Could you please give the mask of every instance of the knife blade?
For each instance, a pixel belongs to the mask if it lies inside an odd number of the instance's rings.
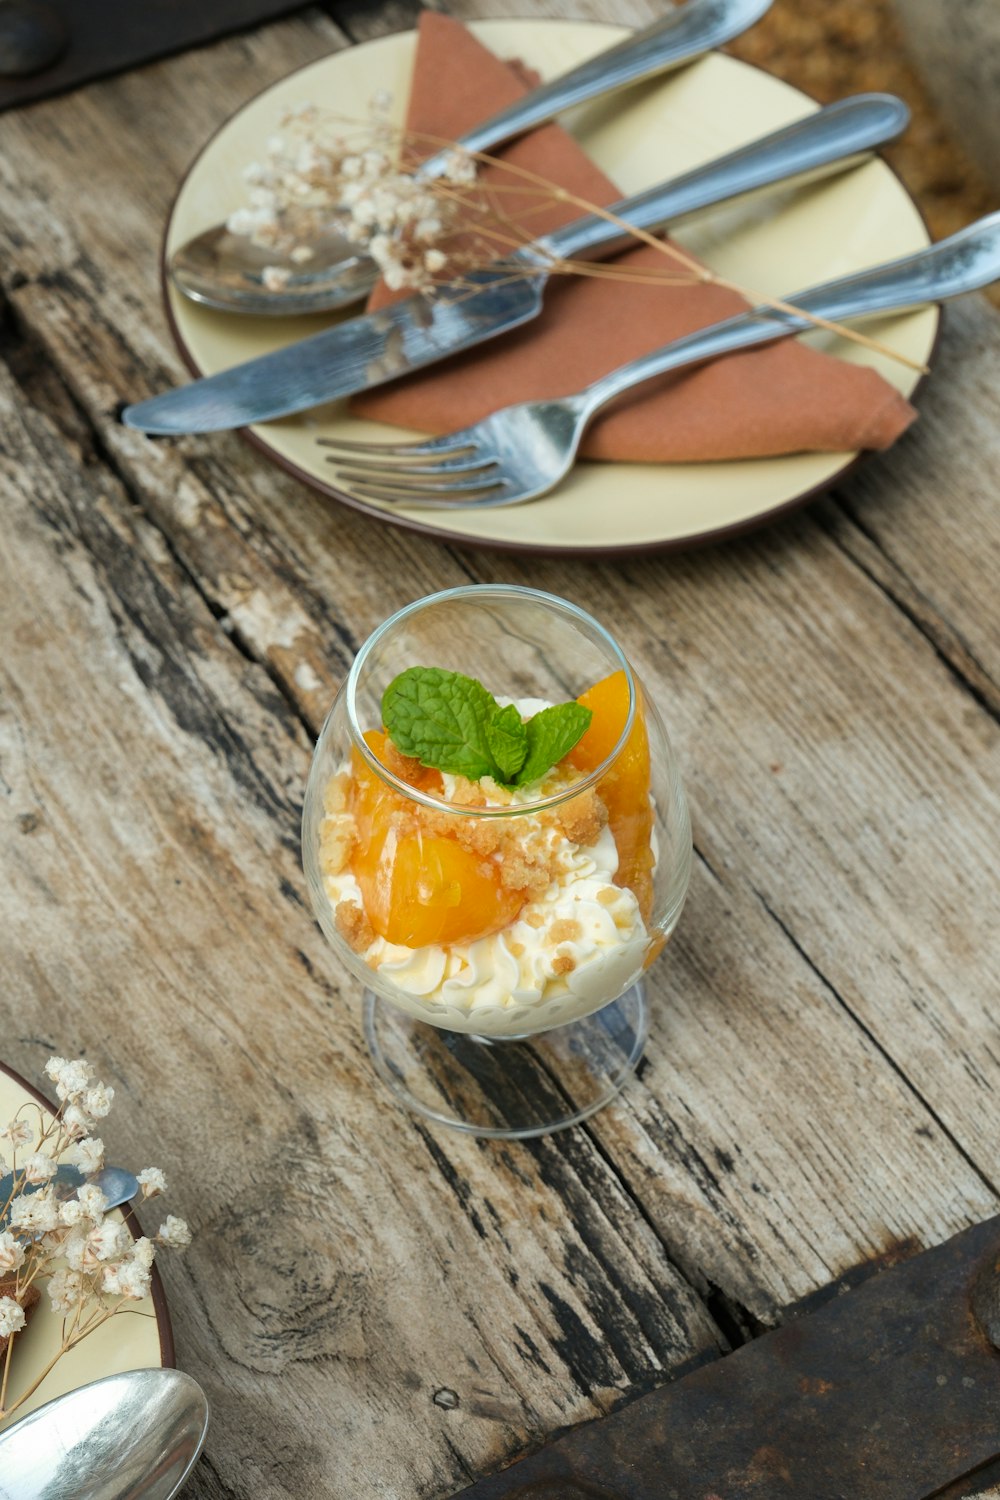
[[[156,436],[227,430],[291,415],[316,405],[384,383],[519,327],[540,313],[552,260],[608,255],[634,244],[634,239],[603,215],[588,214],[485,268],[466,275],[461,284],[437,288],[433,294],[416,294],[372,313],[347,320],[319,334],[124,409],[121,418],[127,426]],[[614,217],[644,230],[658,230],[683,215],[836,164],[845,166],[902,132],[910,116],[904,103],[890,95],[872,94],[849,99],[816,112],[704,166],[612,206]]]

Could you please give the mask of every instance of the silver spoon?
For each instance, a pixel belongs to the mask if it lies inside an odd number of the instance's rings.
[[[142,1369],[115,1374],[54,1399],[0,1433],[0,1500],[172,1500],[189,1474],[203,1446],[208,1422],[208,1402],[194,1378],[174,1369]]]
[[[232,235],[223,224],[210,228],[175,250],[168,260],[168,272],[176,288],[191,300],[224,311],[283,316],[330,310],[361,299],[375,285],[379,272],[373,261],[334,224],[316,245],[313,257],[302,266],[251,243],[249,237]],[[747,30],[768,10],[773,0],[690,0],[655,23],[552,81],[538,87],[459,138],[455,144],[471,152],[485,152],[572,107],[619,88],[689,62]],[[452,148],[437,152],[417,169],[421,176],[440,176]],[[288,275],[282,287],[265,286],[264,271],[274,266]]]
[[[109,1167],[87,1177],[71,1165],[63,1164],[58,1166],[54,1177],[51,1182],[55,1189],[55,1196],[60,1201],[65,1201],[74,1196],[78,1188],[88,1181],[100,1189],[107,1201],[107,1208],[116,1207],[134,1198],[140,1192],[137,1178],[125,1169]],[[13,1184],[12,1174],[8,1173],[0,1179],[0,1205],[6,1204],[10,1197]],[[27,1184],[21,1191],[30,1194],[38,1190],[38,1185]],[[4,1224],[6,1216],[0,1211],[0,1229]]]

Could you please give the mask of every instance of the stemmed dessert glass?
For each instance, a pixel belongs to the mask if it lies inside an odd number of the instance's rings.
[[[344,965],[363,984],[363,1027],[378,1076],[407,1107],[441,1124],[489,1137],[522,1139],[580,1122],[615,1097],[635,1071],[649,1030],[644,976],[678,923],[690,876],[692,831],[674,754],[659,714],[612,635],[585,611],[560,597],[512,585],[476,585],[441,592],[406,606],[380,626],[362,646],[322,728],[311,767],[303,816],[303,861],[316,919]],[[555,776],[516,794],[485,795],[410,762],[405,772],[382,733],[382,694],[399,673],[418,665],[478,679],[500,703],[515,702],[522,716],[577,698],[592,710],[591,726]]]

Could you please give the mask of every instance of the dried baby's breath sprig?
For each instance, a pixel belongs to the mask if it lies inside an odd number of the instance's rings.
[[[260,161],[246,169],[250,203],[230,216],[228,227],[298,266],[308,265],[322,236],[334,227],[374,258],[390,290],[429,291],[440,285],[474,296],[478,289],[470,273],[487,265],[502,270],[505,259],[537,238],[534,218],[556,202],[602,218],[664,259],[663,267],[633,267],[552,257],[535,266],[522,259],[509,260],[512,279],[543,274],[586,276],[632,284],[672,286],[708,284],[731,290],[750,303],[801,316],[815,326],[926,374],[928,367],[870,336],[718,275],[675,244],[624,221],[607,208],[586,199],[520,165],[484,153],[469,152],[446,138],[396,127],[389,119],[390,97],[382,93],[371,102],[368,121],[351,120],[307,103],[285,112]],[[435,178],[416,174],[416,165],[429,152],[447,152],[444,169]],[[286,265],[267,268],[264,283],[276,291],[289,281],[293,271]],[[494,169],[486,181],[481,169]]]
[[[0,1421],[13,1413],[35,1392],[60,1358],[118,1313],[135,1312],[148,1293],[157,1246],[182,1249],[191,1241],[185,1221],[168,1214],[155,1237],[134,1239],[120,1219],[109,1217],[107,1201],[97,1184],[86,1181],[68,1197],[57,1191],[57,1167],[73,1164],[85,1177],[98,1171],[103,1163],[104,1145],[91,1131],[111,1110],[115,1090],[93,1078],[93,1069],[87,1060],[52,1057],[44,1068],[60,1103],[52,1117],[35,1104],[26,1104],[0,1133],[0,1143],[9,1160],[0,1157],[0,1176],[8,1186],[0,1191]],[[48,1364],[23,1390],[9,1394],[16,1344],[43,1286],[53,1311],[62,1317],[60,1346]],[[137,1174],[144,1200],[166,1191],[166,1180],[159,1168],[149,1167]]]
[[[296,266],[308,267],[319,239],[333,227],[366,248],[392,289],[429,289],[448,263],[440,242],[456,230],[455,213],[436,183],[416,176],[400,153],[398,133],[388,120],[389,96],[384,94],[372,100],[368,123],[353,125],[307,104],[286,112],[280,120],[280,132],[268,140],[261,160],[250,165],[243,174],[249,189],[249,203],[230,216],[227,226],[232,234],[247,235],[258,247],[271,249]],[[463,186],[474,180],[476,168],[468,154],[456,148],[448,154],[440,180],[445,186]],[[287,266],[272,266],[264,271],[265,286],[279,290],[292,273]]]

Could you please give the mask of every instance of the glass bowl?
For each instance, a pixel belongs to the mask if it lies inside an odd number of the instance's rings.
[[[391,617],[363,645],[321,731],[310,771],[303,818],[303,863],[316,919],[346,968],[363,983],[365,1033],[378,1074],[408,1107],[443,1124],[491,1137],[539,1135],[584,1119],[616,1095],[639,1063],[648,1029],[643,977],[664,946],[681,914],[691,870],[691,831],[685,795],[665,727],[616,641],[594,618],[564,599],[517,586],[481,585],[449,590],[415,602]],[[399,673],[416,666],[440,668],[479,680],[501,704],[513,702],[524,720],[549,705],[579,698],[593,714],[587,733],[551,773],[523,788],[442,775],[400,755],[382,733],[382,694]]]

